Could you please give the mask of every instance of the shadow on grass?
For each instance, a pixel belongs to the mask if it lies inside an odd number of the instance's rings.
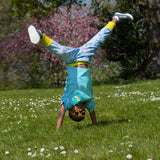
[[[102,126],[108,125],[111,124],[116,124],[121,123],[128,122],[128,119],[121,119],[123,120],[119,120],[105,121],[99,121],[97,124],[97,125]]]
[[[96,126],[105,126],[113,124],[117,124],[127,122],[129,122],[128,119],[121,119],[123,120],[119,120],[105,121],[107,120],[98,121]],[[93,126],[92,124],[87,124],[89,125],[82,126],[80,125],[74,126],[75,129],[82,129],[89,128]]]

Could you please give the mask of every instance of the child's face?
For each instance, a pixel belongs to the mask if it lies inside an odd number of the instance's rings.
[[[73,106],[73,107],[69,109],[69,115],[72,120],[79,121],[83,120],[87,114],[86,113],[85,108],[85,104],[84,103],[80,103]]]
[[[80,111],[85,110],[85,106],[83,102],[75,105],[71,108],[73,112],[74,111]]]

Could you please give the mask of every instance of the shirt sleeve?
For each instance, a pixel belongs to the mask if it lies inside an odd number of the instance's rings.
[[[91,101],[90,101],[85,104],[88,111],[88,112],[92,112],[94,110],[95,106],[95,102],[93,100]]]

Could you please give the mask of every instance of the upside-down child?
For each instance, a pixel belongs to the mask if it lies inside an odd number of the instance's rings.
[[[73,120],[78,122],[84,119],[86,115],[86,112],[85,107],[88,111],[92,122],[92,124],[97,124],[96,115],[94,110],[95,106],[95,103],[93,98],[93,94],[91,78],[88,66],[89,66],[91,57],[94,56],[94,55],[96,51],[99,47],[106,39],[112,32],[112,31],[116,25],[117,22],[125,19],[126,20],[133,20],[133,16],[127,13],[125,14],[119,13],[115,13],[111,21],[103,28],[90,40],[82,46],[78,48],[73,48],[65,46],[62,45],[56,42],[52,39],[47,36],[33,26],[29,26],[28,31],[30,39],[32,43],[37,44],[38,44],[40,40],[42,43],[56,55],[62,59],[65,63],[67,67],[68,72],[68,76],[66,80],[66,85],[64,90],[64,94],[62,97],[59,114],[58,113],[57,125],[56,130],[60,129],[62,124],[65,113],[68,109],[69,113],[69,117]]]

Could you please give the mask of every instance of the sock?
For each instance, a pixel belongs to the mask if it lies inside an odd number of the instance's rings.
[[[43,36],[41,40],[43,44],[47,47],[50,46],[51,42],[52,44],[52,39],[47,36],[44,34],[43,35]]]
[[[113,30],[116,25],[114,22],[110,21],[105,27],[110,28],[108,29]]]

